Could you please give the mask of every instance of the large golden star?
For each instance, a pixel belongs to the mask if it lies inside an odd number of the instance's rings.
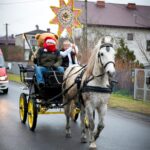
[[[59,5],[59,7],[51,6],[50,7],[55,14],[55,16],[51,21],[50,19],[50,24],[57,24],[58,26],[58,35],[60,36],[62,32],[63,32],[65,28],[69,34],[72,35],[72,29],[75,27],[79,28],[80,26],[81,28],[81,25],[78,19],[79,16],[81,12],[81,10],[79,9],[74,8],[74,0],[68,0],[68,3],[67,3],[63,0],[59,0],[60,7]]]

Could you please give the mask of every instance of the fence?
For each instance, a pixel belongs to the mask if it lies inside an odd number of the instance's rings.
[[[146,101],[150,101],[150,69],[135,69],[134,80],[134,99],[142,100]]]

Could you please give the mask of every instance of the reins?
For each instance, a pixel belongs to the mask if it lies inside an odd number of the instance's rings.
[[[69,76],[70,72],[77,66],[72,67],[68,74],[68,75],[63,81],[63,83],[69,78],[79,72],[87,66],[88,65],[85,65],[83,66],[77,71]]]
[[[76,74],[82,70],[83,70],[76,78],[75,80],[68,88],[64,90],[60,93],[54,97],[48,100],[48,103],[50,103],[57,98],[61,96],[66,94],[76,83],[77,85],[78,95],[82,102],[82,93],[87,92],[97,92],[106,93],[110,93],[112,92],[112,88],[111,84],[109,87],[91,86],[87,85],[90,81],[94,80],[94,78],[102,77],[106,74],[104,73],[97,75],[93,75],[89,77],[89,78],[84,81],[83,82],[82,88],[81,85],[83,75],[85,72],[84,68],[87,67],[85,66],[87,65],[83,66],[77,71],[71,74],[70,74],[72,71],[76,66],[72,67],[65,79],[63,80],[62,85],[64,82],[64,87],[65,85],[65,81],[69,78]],[[112,63],[115,67],[115,63],[112,61],[110,61],[105,64],[103,64],[101,59],[100,52],[98,55],[98,62],[102,65],[104,69],[106,68],[108,64]],[[102,45],[101,46],[100,48],[106,47],[106,48],[108,47],[112,47],[112,44],[107,43]],[[69,102],[70,104],[70,100],[69,100],[65,103],[64,103],[61,105],[62,107],[68,104]],[[57,78],[56,74],[54,74],[56,81],[60,84],[61,84],[57,79]]]
[[[95,75],[91,74],[93,75],[88,79],[84,81],[82,87],[80,87],[80,96],[81,94],[81,93],[86,92],[99,92],[106,93],[110,93],[112,92],[112,88],[111,83],[109,87],[92,86],[87,85],[90,81],[94,80],[95,76],[97,79],[97,77],[101,77],[105,75],[105,73],[101,73],[103,74]],[[101,64],[104,69],[108,66],[107,65],[111,63],[115,66],[115,63],[112,61],[110,61],[105,64],[102,63],[101,55],[103,54],[98,53],[98,62],[101,63]],[[109,50],[109,47],[113,47],[113,45],[109,43],[105,43],[104,45],[103,43],[100,47],[100,49],[104,47],[106,47],[107,50]]]
[[[75,81],[71,86],[64,90],[62,92],[48,100],[47,103],[50,103],[61,96],[67,93],[76,83]],[[82,69],[86,67],[86,65],[83,65],[85,66],[81,66],[83,67],[81,68],[77,71],[69,76],[68,75],[67,77],[63,80],[62,85],[67,79],[69,77],[70,77],[75,74],[82,70]],[[56,81],[61,84],[62,83],[60,83],[57,78],[57,76],[54,70],[52,69],[53,72],[55,76]],[[67,104],[70,102],[63,104],[62,103],[62,107]],[[69,73],[76,67],[73,67],[68,74],[69,75]]]

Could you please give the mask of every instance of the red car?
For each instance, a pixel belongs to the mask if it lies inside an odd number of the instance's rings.
[[[4,92],[3,93],[7,94],[8,92],[8,83],[9,83],[8,79],[7,70],[6,69],[8,68],[6,68],[4,59],[3,54],[1,48],[0,50],[0,90]]]

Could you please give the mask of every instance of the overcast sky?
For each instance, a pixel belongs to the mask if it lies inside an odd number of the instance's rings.
[[[0,0],[0,36],[2,36],[6,34],[5,28],[5,24],[8,23],[8,33],[9,35],[14,34],[18,34],[34,30],[35,29],[35,25],[38,24],[40,28],[40,29],[45,30],[48,28],[51,28],[51,31],[55,33],[57,33],[57,27],[49,24],[50,18],[51,20],[54,16],[53,12],[50,10],[50,6],[58,6],[59,4],[59,0]],[[105,2],[116,3],[122,3],[126,4],[130,2],[137,3],[135,4],[142,5],[149,5],[150,7],[150,0],[105,0]],[[95,0],[87,0],[90,1],[97,1]],[[66,2],[69,0],[65,0]]]

